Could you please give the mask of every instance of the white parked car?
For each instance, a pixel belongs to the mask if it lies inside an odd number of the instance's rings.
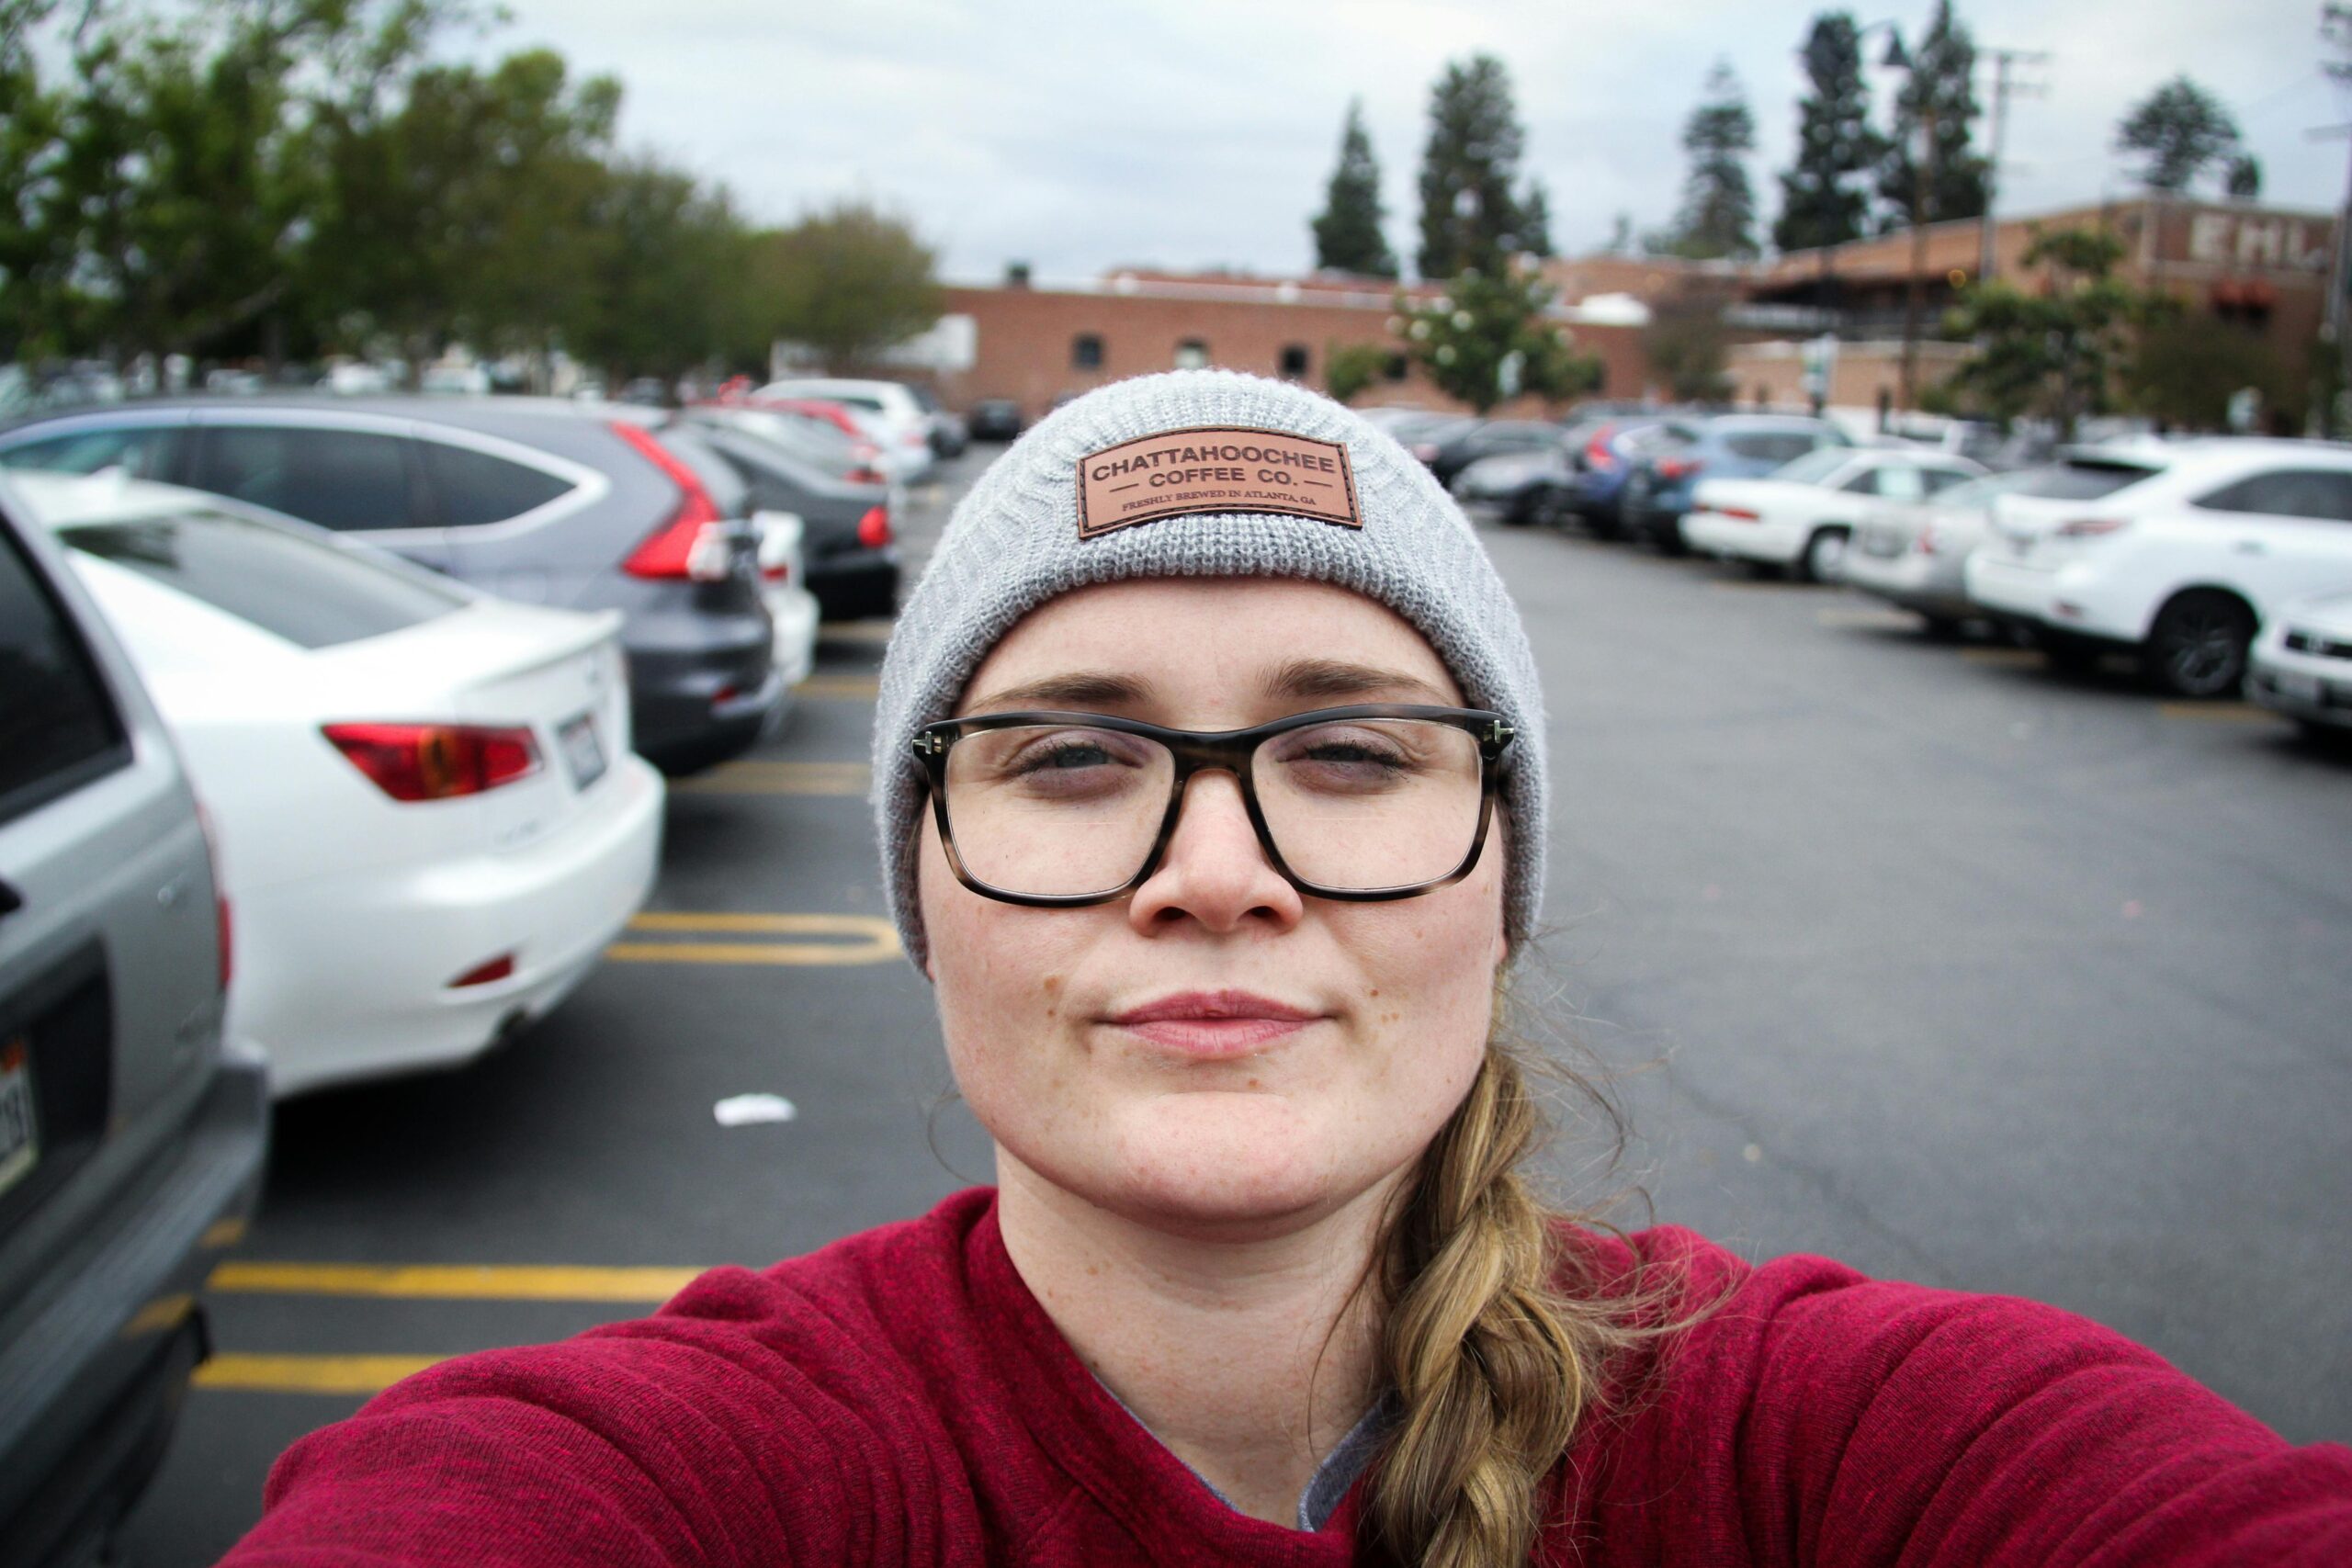
[[[2005,493],[2080,498],[2083,487],[2097,480],[2059,462],[2036,468],[1984,476],[1914,502],[1882,502],[1866,514],[1842,563],[1846,584],[1920,614],[1933,635],[1948,636],[1983,612],[1966,596],[1966,559],[1991,536],[1991,512],[1995,498]],[[2109,488],[2125,481],[2120,474],[2107,480]]]
[[[195,491],[108,476],[85,479],[30,473],[14,476],[18,492],[54,532],[140,671],[208,807],[238,931],[227,1029],[266,1053],[273,1094],[469,1061],[548,1011],[583,978],[650,893],[657,867],[665,788],[657,771],[632,753],[617,612],[594,615],[507,603],[312,527]]]
[[[821,611],[815,595],[807,588],[804,559],[805,520],[797,513],[763,510],[753,513],[752,521],[759,533],[757,560],[762,581],[762,595],[774,626],[774,660],[788,694],[812,673]]]
[[[1970,598],[1986,610],[2027,623],[2058,661],[2087,660],[2111,649],[2135,652],[2151,682],[2174,694],[2202,697],[2233,694],[2243,681],[2252,641],[2281,604],[2352,587],[2352,446],[2309,442],[2214,437],[2077,453],[2069,466],[2111,465],[2128,480],[2090,500],[2052,500],[2005,494],[1995,502],[1994,541],[1970,558],[1965,573]]]
[[[888,380],[832,378],[801,377],[777,380],[762,389],[756,397],[826,400],[846,407],[866,425],[883,449],[880,466],[894,480],[913,481],[927,473],[935,460],[930,414],[908,386]]]
[[[1853,532],[1878,502],[1888,499],[1916,502],[1983,475],[1983,467],[1964,457],[1905,449],[1830,446],[1815,449],[1761,478],[1702,479],[1695,489],[1692,507],[1681,522],[1682,538],[1691,548],[1728,558],[1789,568],[1809,581],[1834,581],[1840,576]]]
[[[2352,728],[2352,592],[2304,599],[2287,605],[2272,615],[2251,651],[2247,692],[2255,702],[2294,719],[2306,731]]]

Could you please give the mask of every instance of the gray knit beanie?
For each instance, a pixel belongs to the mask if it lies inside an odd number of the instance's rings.
[[[1292,577],[1344,586],[1394,609],[1426,637],[1474,705],[1497,710],[1519,733],[1506,777],[1511,829],[1506,893],[1507,932],[1517,942],[1532,932],[1541,906],[1547,793],[1543,703],[1531,646],[1510,594],[1464,516],[1422,464],[1350,409],[1295,385],[1228,371],[1186,369],[1115,382],[1080,398],[1031,428],[978,479],[953,513],[928,567],[899,617],[883,662],[874,737],[874,801],[888,897],[906,951],[920,969],[927,954],[917,895],[916,829],[925,784],[910,742],[921,726],[951,716],[973,671],[1007,630],[1042,603],[1083,585],[1155,577]]]

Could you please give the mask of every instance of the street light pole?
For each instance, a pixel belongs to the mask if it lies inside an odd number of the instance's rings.
[[[1923,96],[1919,108],[1923,144],[1914,160],[1915,173],[1911,258],[1906,287],[1904,343],[1900,374],[1901,404],[1906,412],[1915,410],[1917,400],[1918,344],[1927,260],[1927,223],[1931,200],[1937,147],[1937,111],[1931,96]]]

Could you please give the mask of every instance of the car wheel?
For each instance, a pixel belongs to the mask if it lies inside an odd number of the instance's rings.
[[[2086,676],[2096,671],[2102,661],[2102,655],[2095,646],[2067,637],[2052,635],[2036,637],[2036,641],[2050,669],[2059,674],[2070,676]]]
[[[1923,616],[1923,635],[1931,641],[1949,642],[1960,640],[1963,628],[1962,621],[1951,616],[1929,614]]]
[[[2175,695],[2195,698],[2228,696],[2238,691],[2245,671],[2249,648],[2257,627],[2242,603],[2222,592],[2199,592],[2179,595],[2160,612],[2141,651],[2143,669],[2153,682]]]
[[[1847,530],[1831,527],[1816,529],[1807,541],[1798,565],[1798,575],[1804,581],[1824,583],[1837,582],[1842,579],[1849,537]]]

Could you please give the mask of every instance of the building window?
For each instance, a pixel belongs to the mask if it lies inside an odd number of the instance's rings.
[[[1306,345],[1294,344],[1283,346],[1279,355],[1279,374],[1283,378],[1295,380],[1304,379],[1308,374],[1310,363],[1309,351]]]
[[[1407,356],[1401,353],[1388,355],[1384,368],[1385,378],[1394,383],[1407,379],[1409,368]]]
[[[1209,362],[1209,349],[1204,340],[1191,338],[1179,343],[1175,350],[1174,363],[1176,367],[1182,369],[1205,368]]]
[[[1103,344],[1100,334],[1088,333],[1075,335],[1071,346],[1071,364],[1074,368],[1081,370],[1096,370],[1102,367],[1103,360]]]

